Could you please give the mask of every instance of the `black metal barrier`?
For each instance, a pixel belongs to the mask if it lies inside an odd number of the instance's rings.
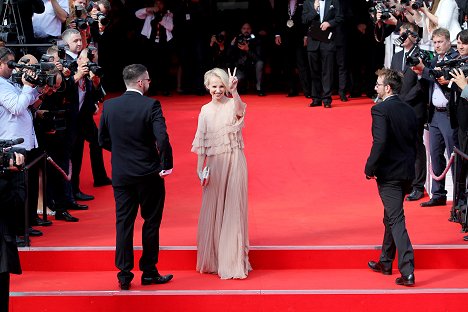
[[[29,230],[29,192],[28,188],[29,178],[29,169],[37,165],[41,169],[42,173],[42,194],[43,216],[43,220],[47,222],[47,214],[46,193],[46,189],[47,179],[46,172],[47,154],[43,152],[42,154],[32,161],[27,164],[24,168],[25,184],[26,185],[25,190],[26,194],[25,199],[25,207],[24,205],[25,213],[25,233],[24,238],[25,242],[25,246],[30,247]]]

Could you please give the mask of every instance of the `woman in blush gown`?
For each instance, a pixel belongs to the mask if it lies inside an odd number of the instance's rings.
[[[242,101],[237,91],[238,80],[235,76],[235,68],[232,75],[217,67],[205,73],[204,83],[212,97],[211,101],[203,106],[199,115],[197,131],[192,146],[192,151],[198,155],[197,171],[202,185],[202,204],[198,224],[197,247],[197,272],[218,274],[221,279],[241,279],[246,278],[251,268],[248,258],[249,245],[248,238],[247,183],[247,170],[242,133],[246,106]],[[203,173],[203,168],[209,168],[209,178],[204,180]]]

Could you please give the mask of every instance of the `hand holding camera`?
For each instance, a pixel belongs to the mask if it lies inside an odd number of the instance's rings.
[[[466,76],[464,74],[462,69],[456,68],[450,72],[450,75],[454,78],[451,78],[450,82],[455,82],[460,89],[462,90],[468,85]]]

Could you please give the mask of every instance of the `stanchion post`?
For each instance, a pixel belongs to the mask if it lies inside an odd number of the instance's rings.
[[[29,231],[29,187],[28,189],[29,181],[29,169],[27,165],[24,169],[25,197],[24,213],[25,213],[24,225],[25,229],[24,242],[25,240],[25,246],[28,247],[30,246]]]
[[[43,212],[43,216],[42,216],[44,221],[47,221],[47,190],[46,192],[47,186],[47,175],[46,171],[47,163],[47,155],[45,154],[43,154],[42,169],[42,195],[43,193],[42,200]]]

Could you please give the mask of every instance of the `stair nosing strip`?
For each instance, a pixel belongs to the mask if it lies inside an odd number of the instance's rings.
[[[380,250],[382,246],[378,245],[325,245],[323,246],[251,246],[250,250],[263,251],[292,250],[364,250]],[[62,246],[58,247],[25,247],[17,248],[21,251],[115,251],[115,246]],[[442,249],[468,249],[468,244],[462,245],[413,245],[413,249],[429,249],[433,250]],[[176,250],[180,251],[189,250],[196,250],[196,246],[161,246],[159,250]],[[135,246],[133,250],[142,250],[142,246]]]
[[[253,290],[150,290],[146,291],[138,290],[121,291],[117,290],[87,291],[58,291],[10,292],[10,297],[40,297],[51,296],[55,297],[66,296],[92,296],[96,297],[109,296],[152,296],[156,295],[163,296],[173,296],[196,295],[202,296],[211,295],[379,295],[384,294],[389,295],[412,294],[457,294],[468,293],[468,288],[430,288],[426,289],[420,288],[405,288],[403,289],[328,289],[306,290],[261,290],[257,289]]]

